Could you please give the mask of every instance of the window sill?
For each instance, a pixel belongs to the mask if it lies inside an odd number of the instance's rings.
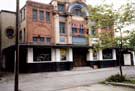
[[[32,62],[27,62],[28,64],[41,63],[59,63],[66,62],[70,62],[68,61],[58,61],[60,62],[52,61],[40,61],[34,62],[36,61]]]

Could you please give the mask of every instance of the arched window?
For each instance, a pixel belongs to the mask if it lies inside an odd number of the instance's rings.
[[[6,30],[6,36],[10,39],[12,39],[14,37],[14,33],[15,33],[13,28],[12,27],[8,27]]]
[[[73,8],[71,13],[74,15],[79,16],[83,16],[83,12],[82,12],[81,8],[76,7],[74,8]]]
[[[79,16],[84,17],[89,15],[87,8],[84,4],[76,3],[72,4],[71,4],[68,10],[68,12],[69,12],[74,15],[77,16]]]

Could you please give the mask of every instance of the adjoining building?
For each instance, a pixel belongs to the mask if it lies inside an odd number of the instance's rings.
[[[1,59],[2,59],[0,62],[1,66],[0,67],[2,67],[4,69],[9,69],[9,71],[11,71],[10,68],[14,68],[15,48],[15,40],[16,36],[15,36],[16,34],[15,29],[16,23],[15,19],[16,21],[16,16],[15,12],[7,11],[8,10],[3,10],[1,11],[0,12],[0,52],[1,52],[0,54],[2,55]]]
[[[40,3],[28,0],[25,5],[20,11],[20,27],[19,34],[20,56],[20,72],[34,72],[49,71],[53,71],[70,70],[75,67],[83,67],[85,66],[102,68],[103,67],[111,67],[118,66],[118,57],[117,49],[115,48],[105,50],[97,52],[99,53],[94,53],[92,44],[96,41],[96,37],[95,39],[92,39],[88,36],[92,34],[92,30],[89,26],[89,14],[85,0],[52,0],[50,4],[48,4]],[[0,16],[0,24],[2,45],[1,50],[2,48],[2,68],[7,70],[10,71],[14,69],[15,55],[15,12],[1,11]],[[126,58],[127,65],[133,65],[135,62],[133,63],[134,54],[133,53],[129,51],[129,52],[125,54],[124,58]]]

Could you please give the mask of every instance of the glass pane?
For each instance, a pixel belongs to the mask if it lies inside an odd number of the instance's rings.
[[[35,9],[33,9],[33,20],[36,21],[37,21],[37,10]]]
[[[58,11],[63,12],[65,11],[65,7],[64,4],[59,4],[58,7]]]
[[[40,21],[43,21],[44,19],[44,11],[40,11]]]
[[[66,49],[60,49],[61,59],[62,61],[68,59],[66,58],[67,50]]]
[[[46,21],[49,22],[50,22],[50,12],[46,12]]]

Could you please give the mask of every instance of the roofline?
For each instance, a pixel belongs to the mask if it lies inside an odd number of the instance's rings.
[[[0,13],[4,12],[9,13],[16,14],[16,12],[7,10],[1,10]]]
[[[57,1],[55,0],[50,0],[52,1],[48,4],[52,4],[53,1]]]
[[[29,2],[37,4],[44,5],[48,6],[53,7],[53,5],[44,3],[33,1],[26,1],[26,4]]]
[[[26,3],[20,10],[20,11],[24,9],[26,7]]]

